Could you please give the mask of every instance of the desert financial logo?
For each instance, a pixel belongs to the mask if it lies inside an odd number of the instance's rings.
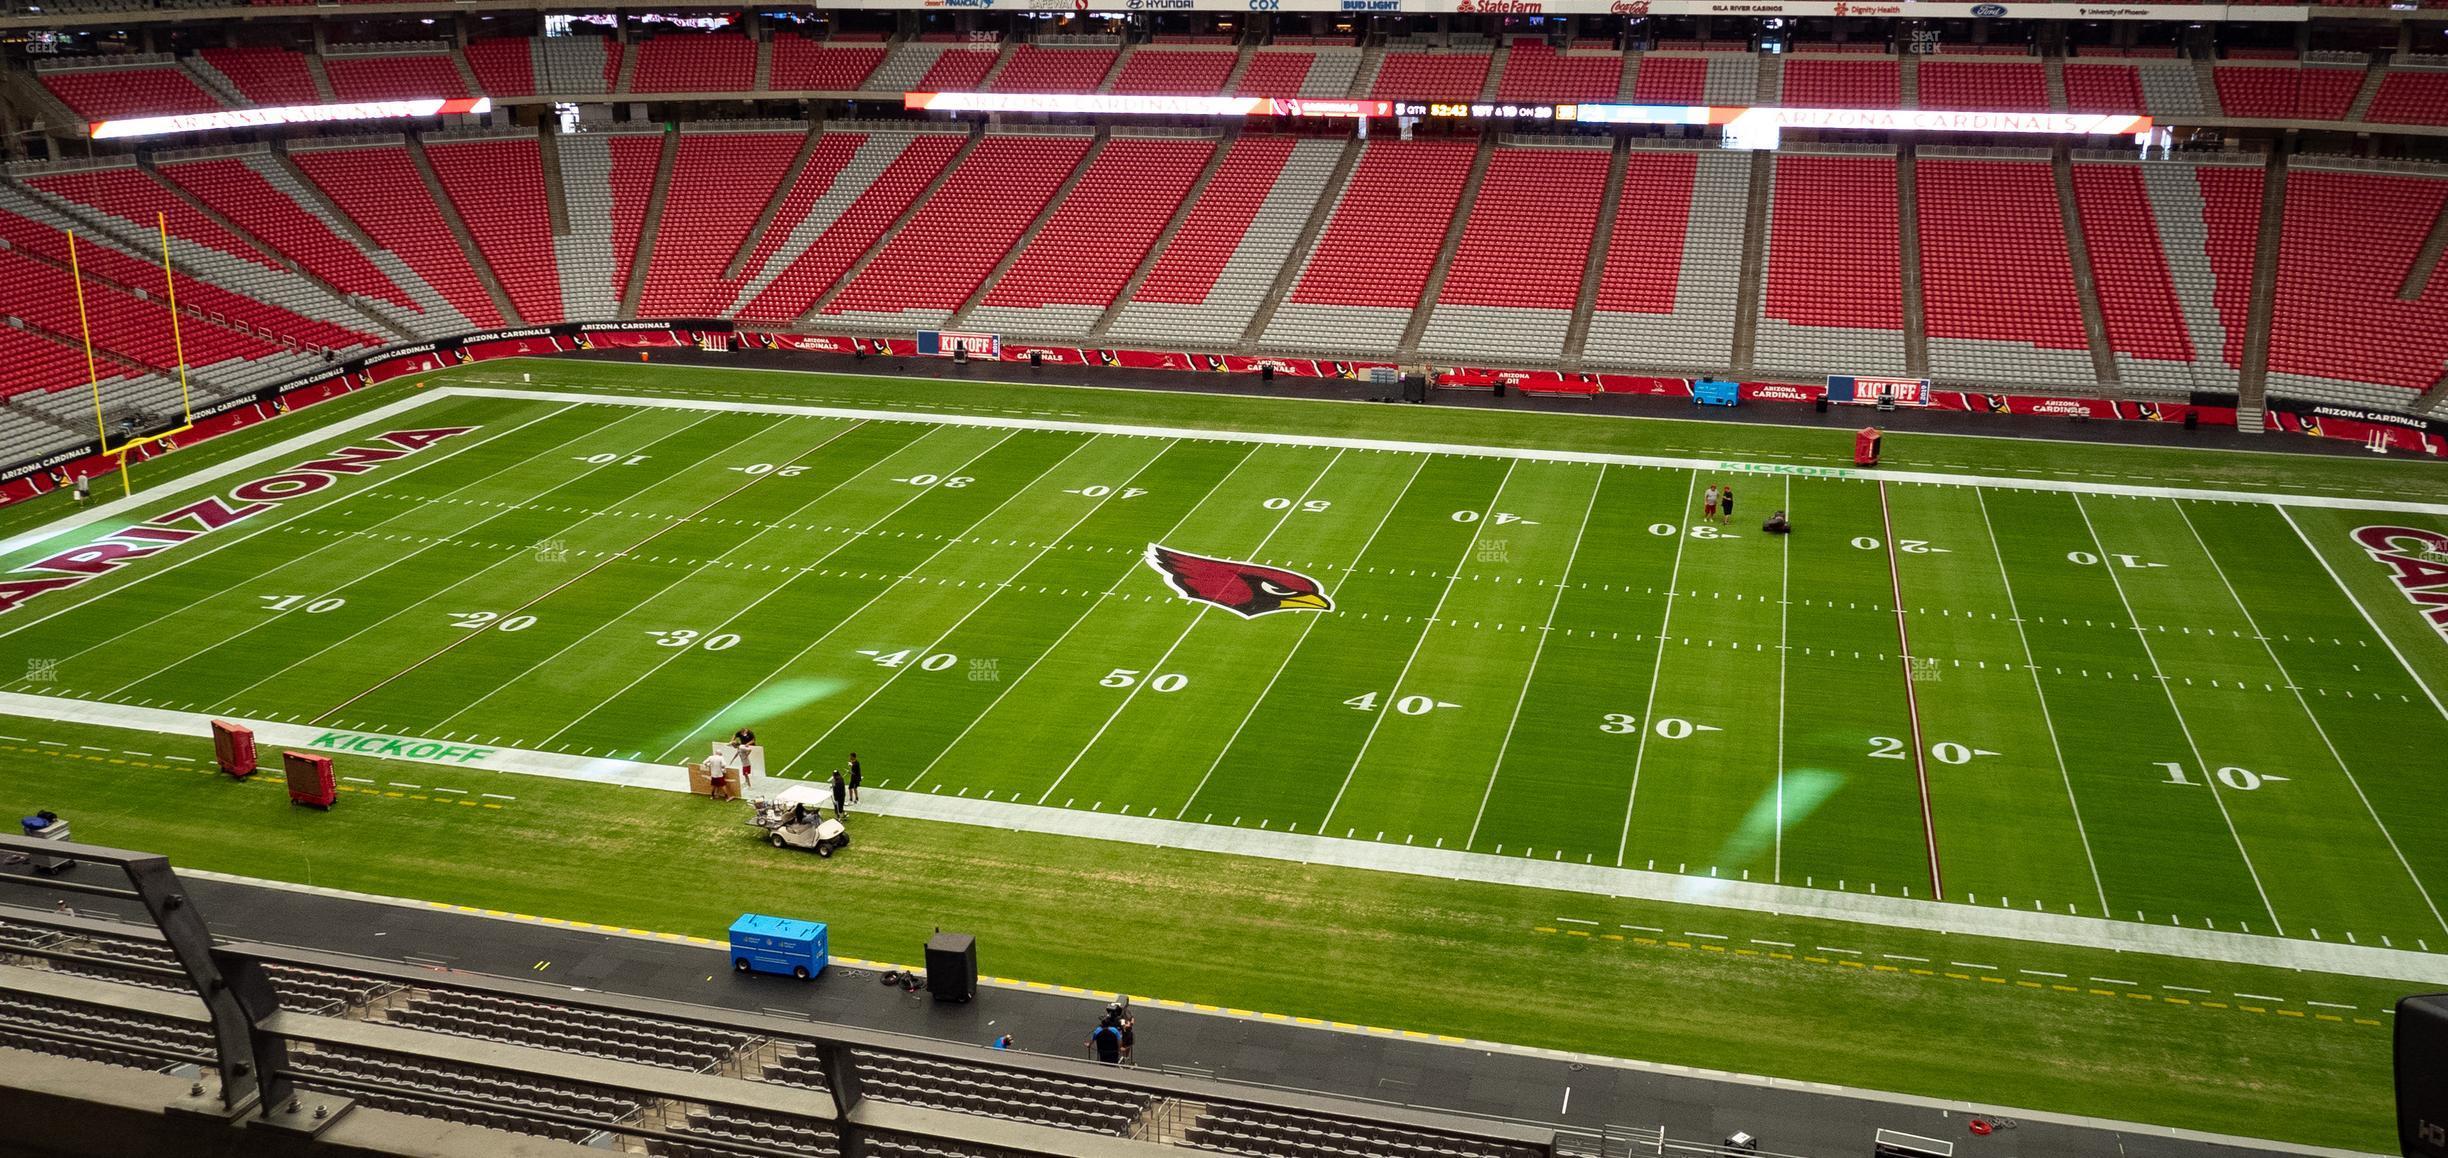
[[[272,510],[279,503],[325,489],[343,476],[363,474],[388,461],[417,453],[440,441],[478,428],[472,426],[395,431],[374,437],[389,446],[349,446],[281,472],[236,486],[225,497],[213,496],[103,535],[86,543],[0,575],[0,614],[5,614],[46,593],[68,589],[107,574],[124,565]]]
[[[2393,526],[2366,526],[2353,531],[2352,537],[2374,560],[2389,568],[2391,581],[2406,599],[2418,606],[2436,633],[2448,640],[2448,535],[2439,531]]]

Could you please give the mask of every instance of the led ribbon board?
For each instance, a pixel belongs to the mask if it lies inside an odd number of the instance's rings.
[[[97,121],[89,123],[89,136],[94,139],[120,139],[188,133],[220,129],[304,124],[335,121],[415,118],[441,115],[491,112],[492,103],[488,97],[380,101],[258,108]]]

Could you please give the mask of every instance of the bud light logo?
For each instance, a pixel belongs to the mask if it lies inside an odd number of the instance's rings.
[[[1973,17],[1987,19],[2001,18],[2007,15],[2008,10],[2006,6],[1998,4],[1977,4],[1972,8],[1971,13]]]

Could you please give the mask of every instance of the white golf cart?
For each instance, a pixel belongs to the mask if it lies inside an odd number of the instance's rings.
[[[828,858],[837,850],[847,847],[851,841],[839,817],[825,818],[822,811],[832,802],[828,787],[805,783],[792,785],[772,797],[753,799],[754,813],[748,823],[765,831],[773,847],[808,849]]]

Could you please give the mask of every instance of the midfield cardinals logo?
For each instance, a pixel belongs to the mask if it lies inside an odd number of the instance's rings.
[[[1144,560],[1160,573],[1177,593],[1189,600],[1212,604],[1247,619],[1282,610],[1333,610],[1332,602],[1315,580],[1295,572],[1249,562],[1193,555],[1150,543]]]

